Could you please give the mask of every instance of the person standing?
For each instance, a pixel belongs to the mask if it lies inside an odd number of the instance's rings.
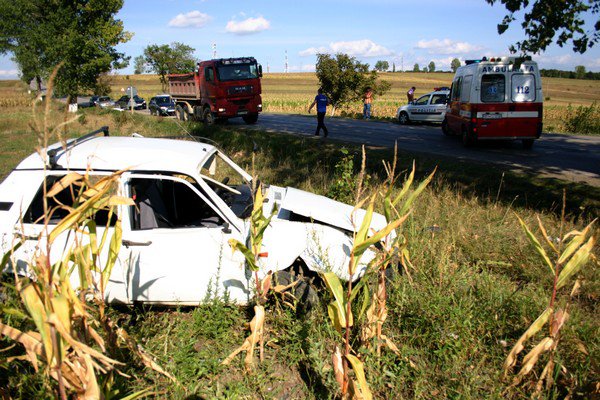
[[[414,93],[416,88],[413,86],[407,91],[407,95],[408,101],[409,104],[413,102],[414,98]]]
[[[308,110],[309,114],[313,108],[316,104],[317,112],[317,116],[318,122],[316,130],[315,136],[319,136],[321,128],[323,129],[324,133],[324,137],[328,137],[328,131],[324,123],[324,120],[326,112],[326,106],[331,103],[328,98],[323,94],[323,90],[319,87],[318,93],[313,102],[310,106]]]
[[[366,90],[364,97],[363,116],[364,119],[370,119],[371,117],[371,106],[372,102],[373,92],[371,87],[367,87]]]

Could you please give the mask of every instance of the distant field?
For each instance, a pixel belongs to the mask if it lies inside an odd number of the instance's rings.
[[[542,78],[544,97],[544,131],[549,132],[566,132],[564,122],[569,114],[568,107],[588,106],[600,101],[600,81],[553,78]],[[313,99],[318,87],[318,81],[315,73],[269,73],[264,76],[262,82],[264,110],[268,112],[297,113],[305,113]],[[382,73],[379,78],[391,83],[391,89],[383,96],[374,98],[373,111],[375,118],[389,119],[394,118],[398,107],[406,102],[406,92],[410,86],[416,86],[416,96],[430,92],[435,87],[450,86],[453,73],[420,73],[406,72],[404,73]],[[116,99],[124,93],[125,88],[131,85],[136,87],[140,95],[146,99],[163,92],[158,75],[113,75],[111,85],[112,97]],[[24,88],[18,81],[0,81],[1,103],[15,96]],[[338,115],[353,117],[358,117],[362,111],[362,104],[356,103],[339,110]]]

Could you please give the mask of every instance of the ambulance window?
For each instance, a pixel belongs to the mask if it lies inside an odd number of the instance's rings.
[[[481,102],[503,102],[505,99],[505,76],[500,74],[487,74],[482,76],[481,85]]]
[[[536,97],[535,88],[535,76],[530,74],[514,74],[512,77],[512,82],[511,97],[513,102],[530,102],[535,101]]]
[[[462,84],[461,95],[460,94],[461,100],[461,102],[469,102],[470,100],[471,87],[472,79],[472,75],[468,75],[464,77]]]
[[[462,77],[459,77],[458,79],[453,82],[452,89],[451,99],[454,101],[458,101],[460,99],[461,85],[462,81]]]

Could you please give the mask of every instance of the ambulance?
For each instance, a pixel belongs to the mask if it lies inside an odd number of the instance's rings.
[[[512,57],[495,57],[488,59],[484,57],[479,60],[467,60],[464,66],[458,68],[453,80],[445,117],[442,123],[442,131],[447,135],[461,135],[464,146],[469,146],[480,140],[521,140],[524,148],[529,149],[533,146],[534,140],[540,138],[542,130],[543,103],[542,84],[537,63],[529,57],[522,58]]]

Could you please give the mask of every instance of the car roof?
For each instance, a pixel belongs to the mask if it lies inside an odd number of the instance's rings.
[[[205,143],[192,141],[158,138],[105,136],[96,136],[85,140],[71,147],[65,152],[58,142],[47,149],[59,149],[55,159],[56,169],[86,170],[89,166],[90,170],[103,171],[115,171],[125,169],[130,169],[136,171],[168,171],[191,175],[198,172],[198,167],[203,164],[217,150],[214,146]],[[45,166],[41,156],[36,152],[29,156],[18,165],[16,170],[29,169],[41,169]]]

